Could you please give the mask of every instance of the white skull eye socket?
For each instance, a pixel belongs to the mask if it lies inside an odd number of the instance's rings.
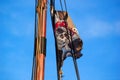
[[[61,34],[60,37],[61,38],[63,39],[64,38],[64,34]]]
[[[60,28],[59,27],[56,31],[60,34],[64,32],[63,29]]]

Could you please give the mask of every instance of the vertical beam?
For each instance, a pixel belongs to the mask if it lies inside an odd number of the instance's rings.
[[[45,63],[46,49],[46,21],[47,7],[46,8],[47,4],[47,0],[39,0],[35,1],[37,2],[36,12],[37,18],[36,23],[37,21],[37,28],[35,34],[36,32],[36,38],[37,36],[36,40],[36,44],[35,51],[36,49],[35,54],[36,54],[35,57],[35,68],[33,72],[34,76],[33,80],[44,80],[44,72],[45,68],[43,67],[45,67]]]

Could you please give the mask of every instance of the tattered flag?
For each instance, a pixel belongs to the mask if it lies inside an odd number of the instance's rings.
[[[83,43],[79,35],[77,30],[74,25],[70,17],[69,17],[67,12],[63,11],[55,11],[55,16],[54,14],[55,20],[55,22],[54,31],[57,44],[57,46],[58,50],[62,52],[61,54],[62,56],[62,60],[63,60],[68,56],[72,56],[73,53],[74,55],[75,56],[73,57],[78,58],[82,56],[81,51]]]

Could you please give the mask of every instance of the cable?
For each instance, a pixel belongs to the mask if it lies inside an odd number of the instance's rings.
[[[60,0],[61,10],[63,11],[62,1]]]
[[[73,58],[74,65],[76,73],[77,79],[78,80],[80,80],[80,77],[78,69],[77,63],[75,58]]]
[[[67,11],[67,9],[66,0],[64,0],[64,5],[66,13]],[[58,0],[60,1],[61,9],[63,12],[64,10],[63,9],[62,0]]]
[[[65,8],[66,13],[67,11],[67,9],[66,0],[64,0]]]
[[[35,79],[34,78],[34,74],[35,70],[34,72],[35,68],[35,62],[36,50],[36,16],[37,18],[36,12],[37,0],[35,0],[35,28],[34,33],[35,31],[34,36],[34,49],[33,58],[33,62],[32,71],[31,80]]]

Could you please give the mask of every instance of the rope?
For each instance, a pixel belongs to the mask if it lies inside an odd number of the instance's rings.
[[[75,58],[73,58],[74,65],[76,73],[77,79],[78,80],[80,80],[80,77],[78,69],[77,63]]]
[[[65,9],[67,13],[67,9],[66,0],[64,0],[65,8]]]
[[[64,0],[64,5],[66,13],[67,11],[67,9],[66,0]],[[62,0],[60,0],[61,9],[63,12],[63,9]]]
[[[60,0],[61,10],[63,11],[62,1]]]
[[[35,28],[34,33],[35,31],[34,36],[34,51],[33,58],[33,62],[32,71],[31,80],[34,80],[35,75],[34,74],[35,70],[34,72],[35,68],[35,62],[36,50],[36,26],[37,28],[36,24],[37,26],[36,21],[36,16],[37,18],[36,12],[37,0],[35,0]]]

